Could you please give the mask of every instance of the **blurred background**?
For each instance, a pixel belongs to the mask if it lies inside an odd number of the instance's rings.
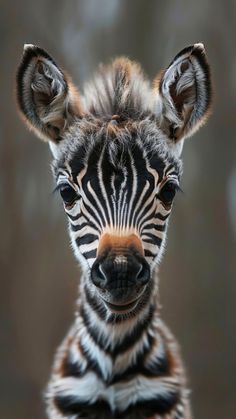
[[[80,86],[91,77],[98,64],[120,54],[125,55],[140,62],[148,76],[152,79],[160,69],[167,66],[177,52],[188,44],[201,41],[205,44],[212,69],[215,90],[214,111],[207,125],[185,144],[183,156],[185,170],[182,180],[183,193],[177,197],[169,229],[167,249],[160,271],[163,316],[180,343],[187,368],[192,396],[194,416],[203,419],[236,417],[236,337],[235,330],[236,308],[236,141],[235,137],[236,95],[236,2],[212,0],[155,0],[74,0],[66,2],[62,0],[20,1],[7,0],[1,3],[0,23],[1,63],[0,187],[1,231],[0,259],[1,263],[0,320],[0,419],[40,419],[45,417],[42,395],[49,376],[54,352],[72,323],[77,291],[79,271],[71,251],[66,230],[66,221],[60,200],[52,192],[54,185],[50,170],[51,157],[48,147],[27,131],[17,114],[14,95],[15,72],[25,43],[35,43],[46,49],[72,76],[75,82]]]

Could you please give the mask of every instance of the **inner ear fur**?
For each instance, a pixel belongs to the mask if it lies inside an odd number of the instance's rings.
[[[199,43],[187,47],[181,51],[176,56],[167,69],[160,74],[154,81],[155,103],[155,111],[161,127],[170,139],[176,142],[191,135],[198,130],[198,128],[204,124],[209,114],[212,96],[210,69],[207,60],[205,50],[203,44]]]
[[[22,59],[17,74],[17,99],[20,110],[26,123],[32,128],[41,139],[48,141],[59,142],[64,131],[71,123],[74,118],[82,116],[82,111],[79,94],[70,79],[70,77],[61,70],[47,52],[36,46],[27,44],[24,48]]]

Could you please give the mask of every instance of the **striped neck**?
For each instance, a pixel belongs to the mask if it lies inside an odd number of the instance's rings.
[[[134,310],[127,314],[117,314],[111,313],[101,300],[96,295],[92,295],[91,291],[87,285],[84,285],[85,279],[83,277],[81,284],[80,297],[78,301],[78,309],[76,319],[76,328],[78,332],[80,343],[87,354],[91,351],[91,359],[94,359],[94,354],[97,350],[97,361],[102,372],[103,378],[110,380],[119,369],[126,369],[126,367],[131,361],[131,365],[135,365],[138,361],[139,357],[143,357],[146,352],[149,352],[154,342],[155,331],[158,326],[159,319],[158,290],[157,281],[152,280],[149,285],[145,293],[138,303]],[[104,359],[109,359],[107,365]],[[158,340],[162,342],[161,335]],[[103,367],[109,365],[108,369]]]

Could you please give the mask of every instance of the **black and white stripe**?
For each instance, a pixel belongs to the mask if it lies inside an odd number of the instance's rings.
[[[166,229],[166,222],[171,208],[166,209],[158,197],[158,192],[164,177],[168,180],[173,179],[178,183],[179,177],[178,164],[174,168],[170,161],[170,167],[165,167],[165,171],[158,171],[159,167],[151,167],[142,145],[137,143],[132,151],[128,150],[126,154],[126,160],[123,167],[118,160],[116,167],[110,160],[108,147],[106,143],[101,150],[99,158],[91,171],[88,163],[75,178],[78,195],[78,198],[74,206],[66,211],[69,217],[72,243],[76,253],[82,255],[91,268],[95,259],[98,241],[102,234],[108,232],[115,235],[126,235],[133,233],[141,238],[146,258],[150,263],[157,260],[161,251]],[[63,183],[66,175],[61,168],[58,178],[58,184]],[[88,162],[95,159],[91,155],[98,152],[93,150],[88,158]]]

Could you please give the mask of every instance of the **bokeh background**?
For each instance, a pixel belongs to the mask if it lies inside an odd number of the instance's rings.
[[[163,316],[180,342],[189,377],[194,414],[197,419],[221,418],[228,419],[236,417],[236,219],[236,102],[236,2],[212,0],[145,0],[64,0],[19,1],[1,1],[0,18],[1,67],[0,186],[1,231],[0,238],[1,283],[0,354],[0,419],[34,419],[45,418],[42,396],[49,375],[54,353],[73,319],[79,271],[71,251],[66,230],[66,222],[60,200],[51,193],[54,186],[50,171],[50,153],[47,146],[38,140],[24,127],[17,114],[14,96],[15,73],[24,43],[36,43],[50,52],[59,63],[71,73],[75,82],[80,86],[91,77],[98,64],[122,53],[140,62],[148,75],[153,78],[160,69],[166,66],[178,51],[189,44],[200,41],[204,42],[212,69],[215,91],[214,110],[208,124],[191,139],[186,141],[183,156],[185,170],[182,181],[184,193],[177,197],[171,219],[166,253],[160,269]]]

